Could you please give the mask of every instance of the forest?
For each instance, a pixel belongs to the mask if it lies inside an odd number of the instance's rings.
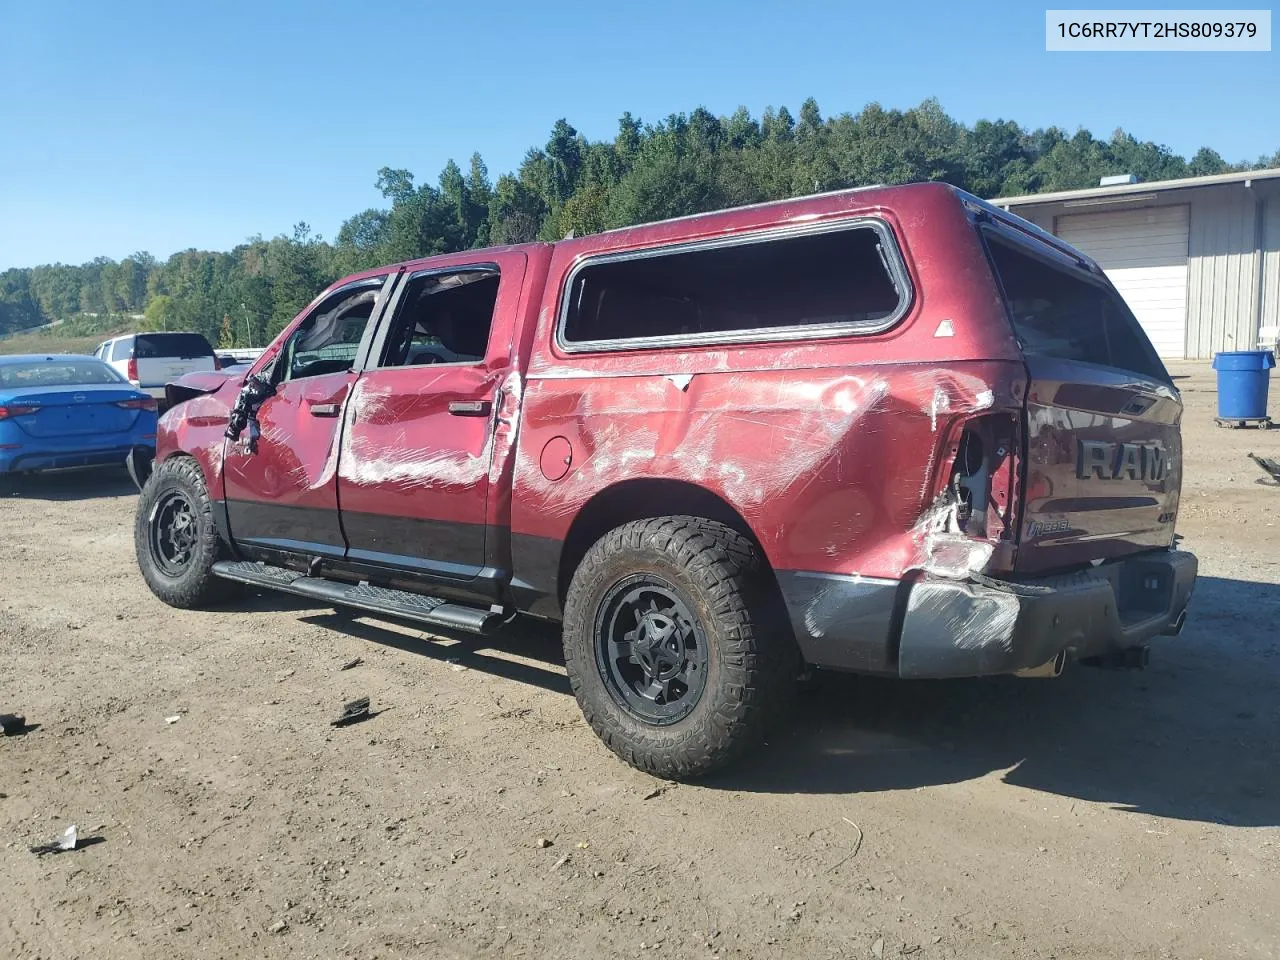
[[[720,118],[701,108],[647,124],[624,112],[613,140],[589,141],[563,118],[555,123],[545,144],[530,148],[517,170],[492,178],[479,154],[472,154],[464,169],[451,159],[432,184],[403,169],[381,168],[375,182],[386,204],[351,215],[330,240],[300,222],[289,235],[250,238],[230,251],[183,250],[162,261],[143,251],[116,261],[102,256],[82,265],[55,264],[9,269],[0,274],[0,336],[54,322],[78,335],[124,327],[197,330],[222,347],[262,346],[330,281],[361,268],[480,246],[562,238],[686,214],[861,185],[943,180],[987,198],[1092,186],[1107,174],[1133,173],[1145,182],[1280,165],[1280,151],[1252,162],[1230,164],[1208,146],[1189,159],[1118,129],[1107,139],[1053,127],[1031,131],[1010,120],[958,123],[933,98],[905,111],[870,104],[859,112],[824,117],[811,97],[794,116],[785,106],[754,116],[744,107]]]

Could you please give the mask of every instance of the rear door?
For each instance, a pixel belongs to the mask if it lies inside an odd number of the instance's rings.
[[[987,247],[1005,295],[1007,309],[1028,369],[1025,486],[1017,570],[1029,574],[1065,569],[1171,544],[1180,491],[1182,455],[1180,437],[1181,400],[1147,336],[1109,281],[1083,263],[1014,230],[987,230]]]
[[[338,514],[336,472],[341,418],[357,374],[353,367],[367,347],[390,274],[346,285],[325,298],[292,330],[268,372],[277,388],[257,409],[259,432],[255,451],[242,441],[227,441],[224,459],[224,490],[232,538],[239,544],[305,556],[341,557],[346,549]]]
[[[503,252],[481,261],[430,269],[407,275],[397,289],[390,322],[383,324],[368,365],[356,385],[348,409],[338,473],[338,489],[349,559],[390,566],[438,579],[468,581],[481,576],[486,566],[487,505],[496,413],[502,384],[512,365],[514,324],[525,271],[525,254]]]

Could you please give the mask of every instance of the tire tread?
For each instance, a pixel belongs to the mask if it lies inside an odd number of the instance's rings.
[[[238,585],[213,575],[213,563],[230,556],[219,535],[213,514],[214,507],[199,463],[190,456],[174,455],[157,465],[139,497],[134,533],[136,555],[143,576],[153,593],[166,604],[181,609],[197,609],[218,604],[239,593]],[[174,485],[183,488],[197,513],[200,525],[197,554],[187,571],[180,577],[171,577],[161,571],[151,558],[149,542],[149,516],[160,493]]]
[[[614,753],[638,769],[669,779],[690,779],[722,768],[759,741],[776,722],[788,704],[800,661],[790,628],[779,612],[771,579],[753,544],[742,534],[718,522],[691,516],[669,516],[629,522],[613,529],[589,549],[575,573],[565,605],[564,640],[566,663],[574,694],[589,725]],[[670,727],[648,726],[619,708],[599,677],[594,657],[595,606],[608,567],[630,556],[639,559],[657,553],[682,569],[685,576],[676,578],[683,590],[698,594],[716,622],[702,625],[710,643],[717,645],[720,665],[715,684],[709,679],[702,701],[688,717]]]

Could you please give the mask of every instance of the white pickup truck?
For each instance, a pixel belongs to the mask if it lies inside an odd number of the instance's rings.
[[[98,346],[93,354],[110,365],[135,386],[163,402],[165,398],[165,384],[190,373],[219,370],[219,364],[212,347],[202,334],[190,332],[143,332],[123,335],[106,341]]]

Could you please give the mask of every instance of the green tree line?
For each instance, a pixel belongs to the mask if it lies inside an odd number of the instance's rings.
[[[1253,163],[1230,164],[1207,146],[1188,159],[1117,129],[1108,140],[1055,127],[1030,131],[1011,120],[958,123],[933,98],[905,111],[870,104],[860,112],[824,117],[811,97],[794,117],[785,106],[754,117],[745,107],[719,118],[701,107],[648,125],[624,112],[613,140],[589,141],[565,120],[556,121],[544,146],[530,148],[517,169],[492,180],[480,154],[472,154],[465,171],[451,159],[434,183],[418,183],[410,170],[382,168],[375,182],[387,205],[362,211],[344,222],[333,241],[325,241],[302,222],[290,236],[255,237],[227,252],[185,250],[161,262],[144,252],[117,262],[101,257],[80,266],[57,264],[7,270],[0,274],[0,334],[69,318],[98,317],[102,326],[141,314],[140,327],[197,330],[222,346],[264,345],[326,284],[346,273],[381,264],[493,244],[560,239],[664,218],[854,186],[941,180],[988,198],[1093,186],[1106,174],[1134,173],[1145,182],[1280,165],[1280,150]]]

